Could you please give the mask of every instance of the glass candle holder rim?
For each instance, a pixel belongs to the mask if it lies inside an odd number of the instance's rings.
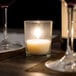
[[[24,22],[28,23],[26,22],[30,23],[28,22],[33,23],[41,23],[52,22],[53,24],[53,20],[27,20]]]

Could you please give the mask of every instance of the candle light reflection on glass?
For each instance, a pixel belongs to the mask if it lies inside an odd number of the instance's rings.
[[[71,33],[71,47],[73,52],[73,45],[74,37],[73,39],[74,31],[74,26],[73,28],[74,21],[72,21]]]
[[[34,36],[38,39],[40,38],[43,32],[41,28],[37,27],[36,26],[33,32],[32,32]]]

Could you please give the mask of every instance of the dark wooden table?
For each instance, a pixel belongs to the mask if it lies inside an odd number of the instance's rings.
[[[41,56],[26,56],[25,52],[25,48],[20,49],[22,50],[17,50],[10,52],[12,51],[5,53],[0,53],[0,76],[76,76],[76,73],[63,73],[50,70],[45,67],[45,62],[49,60],[53,61],[59,59],[64,55],[64,50],[63,52],[60,48],[60,42],[59,44],[60,40],[59,42],[60,38],[58,37],[52,41],[55,43],[53,43],[52,48],[51,57]]]
[[[64,52],[58,49],[59,50],[52,50],[51,57],[41,56],[34,56],[36,57],[32,56],[27,56],[26,58],[25,52],[25,48],[22,48],[24,49],[13,51],[15,52],[10,52],[4,53],[0,55],[0,76],[76,76],[76,73],[63,73],[50,70],[45,67],[45,63],[47,60],[51,60],[51,61],[59,59],[64,55]]]

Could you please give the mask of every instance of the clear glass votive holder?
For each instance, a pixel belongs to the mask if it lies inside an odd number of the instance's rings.
[[[45,55],[50,56],[51,54],[51,50],[52,36],[52,29],[53,21],[51,20],[26,20],[28,21],[24,21],[24,28],[25,42],[25,47],[26,51],[25,49],[26,52],[26,56],[31,55]]]

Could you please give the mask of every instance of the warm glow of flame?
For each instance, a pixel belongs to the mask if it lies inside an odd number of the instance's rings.
[[[33,34],[36,38],[40,38],[41,34],[42,36],[42,31],[41,28],[37,27],[36,27],[33,32]]]

